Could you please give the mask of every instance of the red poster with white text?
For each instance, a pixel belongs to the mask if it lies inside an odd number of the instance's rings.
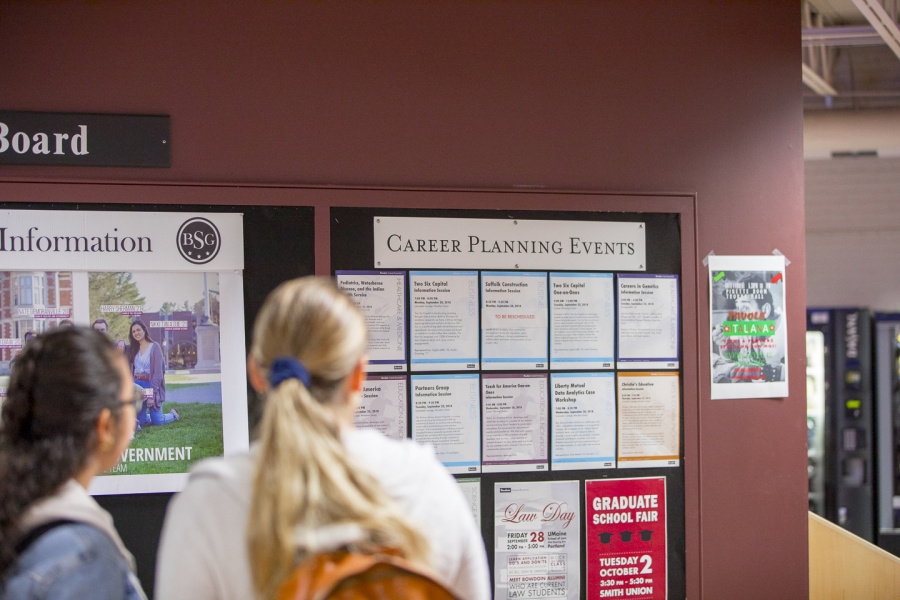
[[[666,540],[667,536],[666,519],[665,477],[593,480],[585,482],[587,529],[587,598],[591,600],[602,598],[631,598],[636,600],[665,599],[667,594]]]

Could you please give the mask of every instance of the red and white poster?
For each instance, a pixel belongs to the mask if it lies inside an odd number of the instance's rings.
[[[639,600],[657,600],[667,598],[667,542],[665,477],[592,480],[585,481],[587,529],[586,554],[587,574],[587,598],[631,598]]]

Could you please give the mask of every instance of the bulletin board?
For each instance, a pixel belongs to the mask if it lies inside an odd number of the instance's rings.
[[[355,272],[394,271],[403,284],[403,371],[395,371],[391,356],[371,376],[392,385],[405,382],[403,415],[386,420],[395,424],[392,434],[418,438],[427,433],[428,419],[413,411],[410,382],[414,376],[427,387],[445,385],[448,375],[459,376],[453,385],[466,385],[473,375],[477,378],[478,472],[455,473],[481,525],[494,582],[504,579],[502,594],[529,597],[521,586],[534,570],[533,556],[517,551],[518,534],[538,533],[509,520],[496,527],[496,499],[506,493],[525,508],[532,499],[559,498],[577,509],[557,511],[557,523],[570,519],[564,538],[551,528],[544,532],[558,551],[578,558],[565,566],[567,579],[560,588],[559,561],[547,565],[540,586],[548,597],[588,597],[589,583],[614,594],[625,579],[653,579],[632,586],[651,588],[643,597],[683,597],[686,588],[699,586],[699,510],[696,301],[695,199],[690,195],[619,195],[588,192],[440,190],[370,188],[6,183],[0,185],[5,197],[0,209],[242,213],[244,225],[244,331],[249,344],[253,318],[268,293],[283,280],[310,274],[334,275],[341,270],[351,282]],[[482,319],[482,290],[510,283],[526,283],[522,290],[543,278],[550,292],[554,282],[607,295],[613,285],[613,315],[618,315],[618,286],[634,275],[675,278],[677,357],[676,366],[626,366],[628,356],[619,356],[618,329],[612,343],[612,356],[600,356],[588,369],[571,365],[581,350],[564,346],[552,355],[550,297],[548,292],[547,366],[484,368]],[[562,258],[551,249],[543,255],[552,262],[539,268],[481,266],[463,261],[447,266],[383,267],[375,265],[375,218],[381,216],[404,219],[479,220],[487,229],[478,235],[483,239],[500,220],[563,230],[564,237],[590,244],[593,226],[644,224],[645,263],[629,268],[609,268]],[[677,378],[677,452],[661,466],[629,464],[620,457],[571,455],[574,445],[554,448],[552,379],[556,378],[564,391],[599,390],[613,380],[655,370]],[[452,362],[435,369],[421,356],[413,370],[411,314],[410,272],[460,273],[461,280],[476,281],[478,349],[477,362],[457,370]],[[509,470],[510,461],[499,455],[492,461],[482,461],[482,397],[485,384],[532,386],[535,380],[547,383],[544,418],[546,455],[518,470]],[[151,494],[98,496],[98,501],[112,513],[126,545],[135,554],[143,587],[152,595],[157,544],[169,493]],[[614,541],[617,549],[646,542],[654,543],[653,577],[615,574],[621,570],[647,567],[609,554]],[[653,509],[665,524],[664,539],[655,527],[605,522],[589,526],[590,517],[642,511],[645,518]],[[248,388],[248,419],[251,431],[259,416],[260,404]],[[635,508],[603,507],[603,498],[633,498]],[[588,576],[588,559],[595,568],[601,564],[610,577]],[[660,576],[659,542],[663,539],[664,578]],[[497,551],[497,536],[504,535],[505,548]],[[591,457],[609,465],[578,462]],[[578,416],[580,396],[572,393]],[[428,343],[427,337],[418,339],[420,349]],[[422,208],[453,205],[454,209]]]
[[[240,216],[243,226],[243,303],[241,313],[237,316],[243,356],[244,339],[249,343],[255,316],[269,292],[284,280],[314,274],[314,209],[308,206],[252,205],[252,201],[284,202],[284,190],[237,189],[212,187],[152,186],[57,185],[53,186],[24,186],[29,197],[81,199],[87,197],[94,201],[66,202],[1,202],[0,211],[46,211],[47,215],[37,220],[38,234],[46,230],[53,211],[81,211],[90,219],[106,213],[125,211],[138,214],[138,221],[149,223],[149,213],[179,216],[186,213],[201,214],[235,214]],[[135,555],[140,580],[145,591],[152,597],[157,548],[170,492],[96,495],[97,501],[112,514],[118,531],[129,550]],[[262,406],[257,396],[247,384],[234,392],[241,397],[240,411],[245,413],[251,433],[260,418]],[[17,233],[8,227],[6,241],[9,248],[9,235]],[[126,204],[116,201],[127,198],[136,202]],[[90,324],[77,319],[76,325]],[[222,203],[238,201],[243,204]]]
[[[377,428],[390,437],[410,437],[435,446],[437,456],[457,478],[482,526],[496,598],[540,597],[553,598],[607,597],[676,598],[685,596],[685,472],[683,274],[682,214],[639,212],[385,208],[344,206],[330,208],[330,271],[363,308],[371,331],[369,373],[356,424]]]

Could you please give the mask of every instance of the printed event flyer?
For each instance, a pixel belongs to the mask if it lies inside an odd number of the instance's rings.
[[[476,370],[479,364],[478,311],[478,274],[474,271],[411,271],[409,275],[410,282],[411,370],[422,371]]]
[[[509,272],[482,272],[482,370],[531,369],[546,369],[548,362],[547,340],[548,336],[547,273]]]
[[[103,211],[8,210],[0,213],[5,242],[0,249],[0,285],[10,293],[0,297],[0,388],[6,390],[10,369],[15,369],[16,357],[32,337],[57,327],[74,326],[93,327],[108,337],[126,357],[136,389],[141,392],[134,439],[114,469],[94,479],[89,490],[93,494],[119,494],[180,491],[186,481],[189,468],[198,460],[248,448],[243,320],[243,230],[241,214]]]
[[[627,369],[674,369],[679,367],[679,312],[678,275],[642,274],[618,274],[618,345],[617,367]]]
[[[556,373],[551,375],[552,402],[552,436],[551,465],[553,470],[566,470],[608,468],[616,467],[616,399],[615,376],[612,372],[598,373]]]
[[[354,425],[361,429],[374,429],[392,439],[401,440],[407,438],[407,382],[406,375],[368,375],[364,384],[359,405],[354,416]]]
[[[436,456],[452,474],[481,473],[481,464],[479,414],[479,374],[415,375],[411,376],[412,400],[412,438],[420,443],[433,445]]]
[[[474,520],[479,527],[481,526],[481,480],[477,478],[458,478],[457,481],[472,512]]]
[[[483,447],[482,470],[486,473],[521,471],[546,471],[548,466],[548,432],[547,419],[548,399],[546,374],[530,374],[482,374],[482,391]]]
[[[369,335],[367,372],[406,371],[406,316],[405,271],[336,271],[335,277],[338,286],[351,296],[364,315]]]
[[[614,335],[615,331],[613,273],[550,273],[551,311],[551,368],[590,369],[612,369],[614,365]]]
[[[495,600],[534,598],[576,600],[580,598],[580,552],[579,481],[546,481],[542,482],[528,482],[494,483],[494,533],[495,537],[494,560]]]
[[[711,398],[716,399],[786,397],[788,393],[786,316],[785,305],[785,261],[783,256],[713,256],[709,256],[710,306]]]
[[[634,598],[640,600],[659,600],[667,598],[667,544],[666,489],[664,476],[647,478],[590,480],[585,482],[587,528],[586,532],[587,598]]]
[[[655,467],[674,467],[680,464],[680,401],[679,376],[677,372],[619,372],[618,377],[618,468]]]

